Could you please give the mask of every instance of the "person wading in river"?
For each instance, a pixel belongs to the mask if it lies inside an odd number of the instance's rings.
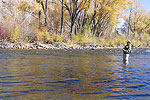
[[[128,64],[129,60],[128,62],[129,58],[129,54],[131,53],[132,44],[131,46],[131,41],[129,40],[128,39],[127,44],[122,50],[123,50],[123,62],[124,64]]]

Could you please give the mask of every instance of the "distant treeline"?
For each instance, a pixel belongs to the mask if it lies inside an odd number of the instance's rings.
[[[0,3],[0,38],[1,42],[7,41],[12,42],[38,42],[45,43],[60,42],[64,42],[69,44],[89,42],[96,43],[105,46],[120,46],[125,45],[127,39],[130,39],[132,43],[136,46],[149,46],[150,42],[150,35],[149,37],[150,29],[150,13],[145,11],[138,1],[138,0],[133,1],[131,0],[6,0],[8,1],[1,0]],[[117,30],[118,26],[122,30]],[[122,23],[124,24],[119,24]]]

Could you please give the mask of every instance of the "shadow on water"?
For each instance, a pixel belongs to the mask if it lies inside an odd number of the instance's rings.
[[[45,50],[0,50],[0,99],[5,100],[30,100],[32,99],[41,100],[87,100],[125,99],[140,99],[144,98],[149,99],[150,97],[150,78],[149,80],[150,74],[150,69],[149,65],[150,55],[148,49],[139,49],[135,50],[130,56],[129,65],[124,65],[122,62],[122,51],[118,49],[109,50],[104,50]]]

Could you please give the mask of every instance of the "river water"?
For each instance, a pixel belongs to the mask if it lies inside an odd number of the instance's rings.
[[[122,51],[119,49],[115,49],[109,50],[111,49],[95,50],[9,50],[0,50],[0,99],[3,100],[105,100],[128,99],[146,99],[150,99],[150,49],[134,49],[132,54],[130,56],[128,65],[124,65],[122,62]]]

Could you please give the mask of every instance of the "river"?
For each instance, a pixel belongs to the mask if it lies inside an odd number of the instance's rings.
[[[122,61],[122,51],[119,49],[114,49],[92,50],[13,50],[1,49],[0,52],[0,99],[3,100],[100,100],[131,99],[150,99],[150,49],[134,49],[132,54],[130,56],[128,65],[124,65]]]

